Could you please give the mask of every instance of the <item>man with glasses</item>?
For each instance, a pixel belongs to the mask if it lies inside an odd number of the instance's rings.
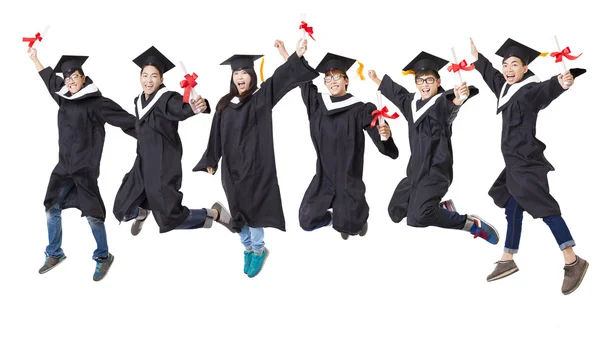
[[[104,223],[106,210],[99,191],[98,182],[100,163],[105,136],[104,124],[108,123],[121,128],[128,135],[137,138],[135,127],[135,117],[124,110],[116,103],[102,95],[91,79],[84,74],[82,67],[88,56],[62,56],[54,70],[41,64],[38,58],[36,49],[29,49],[30,56],[36,67],[50,94],[59,106],[58,119],[59,160],[51,175],[44,203],[46,209],[49,244],[46,249],[46,261],[38,272],[43,275],[67,258],[62,249],[62,234],[61,213],[63,209],[76,208],[87,218],[97,245],[93,255],[96,265],[92,280],[99,281],[105,277],[114,259],[113,255],[108,251],[107,238]],[[54,73],[63,73],[64,79],[60,77]]]
[[[311,138],[317,154],[316,172],[303,198],[299,211],[300,226],[307,232],[330,225],[346,240],[351,234],[363,236],[367,233],[369,209],[365,196],[365,185],[362,179],[363,171],[365,136],[363,132],[367,132],[381,153],[394,159],[398,158],[398,150],[391,135],[390,127],[386,123],[381,126],[370,125],[373,120],[372,112],[377,109],[373,103],[363,103],[347,91],[349,80],[346,73],[356,60],[334,54],[328,53],[316,68],[316,72],[325,73],[324,83],[330,94],[319,93],[317,88],[311,81],[300,86],[303,100],[307,109]],[[278,48],[282,56],[287,60],[288,55],[282,43]]]
[[[478,89],[474,87],[468,87],[464,82],[453,90],[445,91],[441,86],[441,80],[438,72],[448,61],[422,51],[402,70],[406,74],[411,73],[415,75],[416,93],[410,93],[403,87],[394,82],[386,74],[381,81],[374,70],[369,70],[368,75],[378,85],[382,94],[398,107],[408,122],[411,156],[407,169],[407,176],[398,185],[391,199],[388,209],[392,221],[398,223],[407,217],[407,225],[415,227],[437,226],[443,228],[464,230],[493,244],[498,243],[498,233],[494,227],[475,215],[462,215],[457,213],[452,203],[440,203],[452,183],[453,173],[452,169],[453,161],[451,141],[452,129],[451,125],[460,107],[468,98],[477,95]]]

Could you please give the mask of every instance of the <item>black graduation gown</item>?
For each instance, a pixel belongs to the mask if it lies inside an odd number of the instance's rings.
[[[75,208],[79,209],[83,216],[89,216],[105,220],[106,210],[98,186],[98,179],[100,172],[100,164],[105,137],[105,123],[121,128],[124,132],[137,139],[135,128],[135,117],[127,112],[110,99],[104,97],[93,82],[90,77],[86,77],[83,87],[72,96],[64,84],[63,79],[55,74],[52,68],[46,67],[39,73],[50,94],[59,106],[58,117],[59,160],[51,175],[44,201],[44,205],[47,211],[51,207],[66,182],[73,181],[75,185],[66,197],[61,206],[62,209]]]
[[[397,224],[408,215],[407,222],[408,226],[422,227],[433,224],[431,210],[437,208],[439,203],[448,190],[453,178],[453,157],[451,140],[452,132],[452,122],[456,117],[460,108],[453,103],[454,95],[453,90],[446,91],[440,86],[437,95],[425,101],[421,100],[420,93],[410,93],[403,87],[392,81],[389,76],[385,74],[379,88],[382,94],[398,107],[410,126],[408,131],[411,154],[407,168],[407,177],[401,180],[394,192],[388,207],[388,212],[392,220]],[[478,94],[478,88],[469,85],[470,95],[468,100]]]
[[[239,98],[235,96],[226,108],[214,115],[207,149],[193,171],[207,171],[207,166],[216,169],[222,156],[222,170],[221,179],[232,217],[234,230],[239,232],[244,225],[252,227],[273,227],[285,232],[285,222],[277,177],[273,143],[272,120],[272,109],[285,94],[300,84],[313,79],[319,75],[306,62],[305,58],[299,58],[294,52],[283,65],[277,68],[272,77],[267,79],[249,99],[240,103]]]
[[[179,122],[195,115],[189,104],[183,102],[183,97],[179,93],[167,90],[166,86],[162,86],[146,100],[144,92],[134,99],[135,109],[137,118],[136,123],[139,136],[137,148],[137,155],[132,168],[125,176],[115,199],[114,216],[121,222],[131,208],[143,194],[145,198],[141,203],[142,208],[151,209],[161,234],[170,231],[182,224],[189,214],[189,209],[182,205],[183,195],[180,191],[182,180],[182,170],[181,161],[183,149],[178,130]],[[207,109],[202,113],[210,113],[210,107],[207,100]]]
[[[474,67],[482,74],[484,80],[498,99],[497,104],[497,113],[502,112],[503,123],[502,128],[501,149],[506,165],[488,193],[498,207],[504,208],[512,195],[520,206],[535,218],[562,215],[559,206],[555,199],[550,195],[547,174],[555,169],[544,156],[545,144],[536,138],[536,125],[538,112],[546,107],[566,90],[560,86],[556,76],[542,82],[530,71],[526,73],[522,81],[509,86],[501,72],[495,69],[487,58],[480,53]],[[572,69],[571,73],[576,77],[586,71],[579,69]]]
[[[310,82],[300,85],[303,100],[306,106],[309,120],[311,138],[317,154],[316,173],[306,191],[299,210],[299,219],[301,227],[306,230],[313,230],[327,217],[329,208],[333,208],[333,228],[338,231],[354,235],[359,233],[368,219],[369,209],[365,196],[366,189],[362,178],[363,172],[365,137],[363,131],[367,132],[378,149],[381,153],[394,159],[398,158],[398,150],[391,136],[387,141],[381,141],[377,126],[369,127],[373,118],[371,114],[377,107],[371,103],[363,103],[350,94],[340,97],[319,93],[316,86]]]

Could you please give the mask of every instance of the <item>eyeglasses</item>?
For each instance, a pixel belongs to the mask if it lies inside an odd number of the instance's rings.
[[[69,83],[76,80],[78,78],[83,76],[78,74],[74,74],[69,77],[66,77],[64,80],[65,83]]]
[[[417,78],[415,79],[415,83],[421,85],[419,84],[423,84],[425,82],[429,84],[433,84],[436,80],[436,78],[432,77],[428,77],[424,79],[422,78]]]
[[[326,76],[325,79],[325,83],[329,83],[333,80],[338,80],[342,77],[346,77],[345,75],[340,73],[337,73],[331,76]]]

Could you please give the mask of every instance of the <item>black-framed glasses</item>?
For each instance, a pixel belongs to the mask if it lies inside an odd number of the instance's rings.
[[[336,74],[329,76],[327,76],[323,79],[325,79],[325,83],[329,83],[333,80],[338,80],[342,77],[346,77],[345,75],[340,73],[336,73]]]
[[[433,84],[436,80],[436,78],[432,77],[429,77],[425,78],[415,78],[415,83],[421,85],[419,84],[423,84],[425,82],[429,84]]]
[[[69,83],[76,80],[78,78],[83,76],[79,74],[74,74],[70,76],[65,78],[64,81],[65,83]]]

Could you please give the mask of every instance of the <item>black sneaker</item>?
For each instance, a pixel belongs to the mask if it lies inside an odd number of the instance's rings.
[[[110,253],[109,252],[108,257],[104,258],[100,258],[96,260],[96,267],[95,272],[93,276],[93,280],[95,281],[99,281],[103,279],[105,277],[109,270],[114,260],[114,256]]]
[[[135,219],[131,227],[131,233],[133,236],[137,236],[141,231],[144,223],[148,216],[150,211],[142,208],[138,208],[139,210],[138,215]]]
[[[39,269],[39,273],[42,274],[48,272],[59,264],[64,260],[66,259],[66,255],[63,255],[59,257],[55,257],[47,256],[44,265]]]

